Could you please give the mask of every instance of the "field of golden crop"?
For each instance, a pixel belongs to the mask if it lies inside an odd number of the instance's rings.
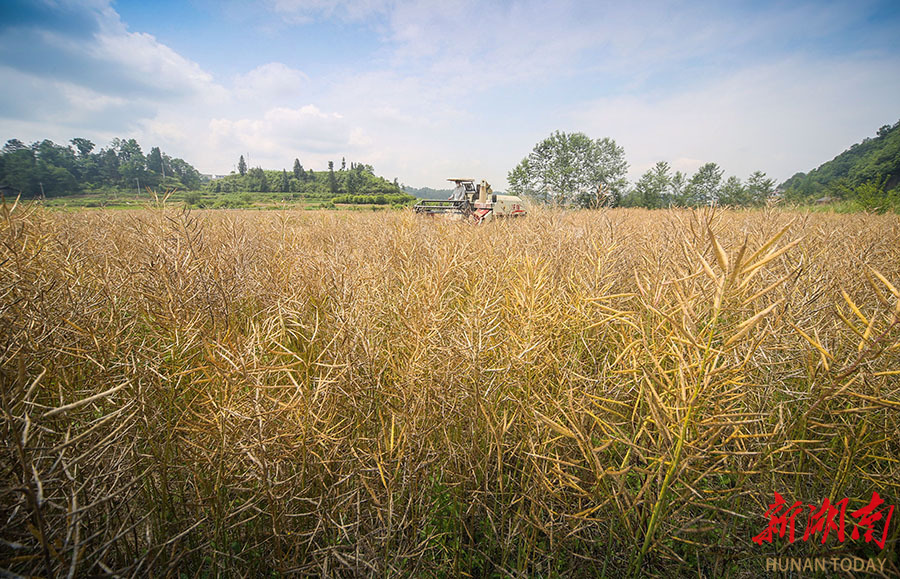
[[[894,216],[672,210],[540,211],[523,220],[476,226],[419,219],[410,212],[193,212],[164,209],[63,213],[6,204],[0,214],[0,349],[3,446],[0,461],[0,568],[16,575],[223,576],[653,576],[756,577],[767,555],[851,554],[884,560],[886,574],[898,572],[899,511],[893,514],[885,548],[860,540],[754,543],[775,492],[807,504],[849,498],[848,513],[868,503],[873,491],[900,507],[900,220]]]

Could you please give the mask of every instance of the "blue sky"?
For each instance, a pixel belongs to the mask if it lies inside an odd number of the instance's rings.
[[[322,169],[341,158],[374,165],[378,173],[414,186],[443,187],[447,176],[487,178],[498,190],[506,187],[506,174],[542,139],[557,130],[611,138],[624,147],[633,181],[660,159],[689,174],[709,160],[742,179],[758,168],[780,181],[823,163],[884,125],[900,121],[900,2],[674,2],[327,0],[126,1],[88,0],[5,0],[0,9],[0,139],[65,141],[84,136],[105,147],[113,137],[136,137],[146,151],[153,145],[189,161],[206,174],[231,172],[242,152],[263,168],[289,168],[296,156],[308,168]]]

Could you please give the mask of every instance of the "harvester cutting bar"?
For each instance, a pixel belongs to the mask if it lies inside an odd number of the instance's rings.
[[[414,207],[416,213],[442,214],[447,213],[463,214],[468,213],[469,205],[467,201],[431,200],[423,200]]]

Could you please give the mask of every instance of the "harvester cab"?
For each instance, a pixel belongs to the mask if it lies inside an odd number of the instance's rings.
[[[424,199],[414,207],[416,213],[429,216],[443,216],[453,219],[464,220],[480,224],[496,218],[515,217],[524,217],[527,213],[524,202],[516,196],[494,194],[489,184],[483,180],[477,185],[473,179],[452,178],[447,180],[456,184],[449,198],[445,200],[439,199]]]

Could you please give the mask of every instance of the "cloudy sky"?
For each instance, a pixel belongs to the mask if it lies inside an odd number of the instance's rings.
[[[113,137],[135,137],[147,151],[153,145],[191,162],[203,173],[227,173],[235,168],[239,154],[249,155],[251,167],[289,168],[297,156],[306,168],[325,169],[328,160],[370,163],[378,174],[415,186],[444,187],[447,176],[486,178],[498,189],[505,189],[507,173],[541,140],[556,130],[613,138],[626,152],[632,180],[661,159],[688,173],[710,160],[743,179],[759,168],[779,181],[823,163],[900,115],[900,2],[855,0],[844,2],[666,2],[410,0],[237,0],[213,1],[3,0],[0,4],[0,139],[67,141],[84,136],[105,147]]]

